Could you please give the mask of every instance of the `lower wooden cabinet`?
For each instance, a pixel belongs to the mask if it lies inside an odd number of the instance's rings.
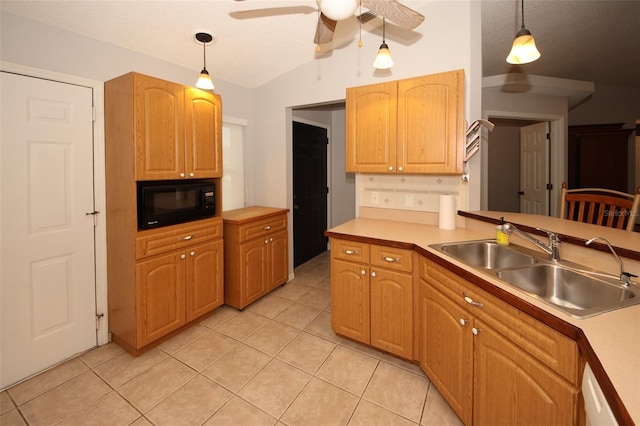
[[[131,247],[131,257],[124,256],[125,246],[119,251],[112,245],[109,254],[109,327],[114,341],[131,353],[137,355],[168,334],[212,311],[224,303],[223,290],[224,247],[221,218],[212,218],[194,222],[138,232],[135,241],[135,251]]]
[[[254,206],[225,212],[223,214],[225,242],[225,303],[238,309],[242,309],[263,296],[278,286],[288,281],[288,252],[287,209]]]
[[[332,239],[331,287],[332,301],[332,327],[336,333],[375,347],[407,359],[413,359],[413,281],[412,252],[408,250],[336,239]]]
[[[422,258],[418,298],[418,309],[420,345],[419,351],[420,365],[465,424],[484,425],[575,425],[584,422],[579,410],[580,402],[579,373],[581,362],[576,343],[536,320],[527,316],[440,266]]]

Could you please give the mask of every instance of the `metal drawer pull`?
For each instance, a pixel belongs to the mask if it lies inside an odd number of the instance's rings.
[[[394,258],[382,255],[381,258],[387,262],[391,262],[389,263],[395,262],[399,262],[402,260],[399,258]]]
[[[361,275],[364,275],[362,276],[366,275],[366,271],[365,270],[361,270]]]
[[[272,228],[270,227],[272,226],[268,225],[262,228],[262,229],[266,231],[266,230],[270,230]]]
[[[474,335],[478,335],[479,334],[481,330],[474,327],[472,328],[472,332]]]
[[[342,251],[347,255],[358,255],[359,253],[359,251],[356,251],[347,249]]]
[[[474,306],[482,307],[484,306],[483,303],[475,301],[470,297],[465,294],[467,293],[463,293],[464,298],[465,302]]]
[[[196,234],[191,234],[193,235],[190,235],[182,237],[179,238],[179,241],[187,241],[192,239],[195,235]]]
[[[461,326],[463,326],[467,324],[468,322],[469,321],[461,318],[459,321]]]

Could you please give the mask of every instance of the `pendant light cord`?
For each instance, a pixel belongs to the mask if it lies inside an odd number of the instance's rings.
[[[387,42],[386,41],[386,20],[384,16],[383,18],[383,43]]]
[[[206,71],[206,42],[203,42],[203,58],[204,60],[203,67]]]
[[[521,29],[525,29],[524,12],[524,0],[521,0],[521,14],[522,16]]]

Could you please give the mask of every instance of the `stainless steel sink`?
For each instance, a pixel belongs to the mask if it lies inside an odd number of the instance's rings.
[[[598,277],[560,265],[544,263],[534,265],[507,269],[496,271],[496,276],[506,282],[530,294],[537,296],[543,301],[573,315],[581,318],[632,305],[640,302],[638,295],[633,288],[622,286],[613,278]]]
[[[474,268],[491,274],[506,283],[544,302],[577,318],[585,318],[640,303],[640,286],[633,284],[628,287],[621,285],[617,277],[613,277],[570,262],[557,262],[548,260],[545,254],[515,245],[501,246],[493,240],[480,240],[430,245],[431,247]]]
[[[480,268],[489,270],[526,265],[530,265],[536,262],[536,258],[511,248],[499,245],[494,241],[474,241],[458,243],[451,243],[441,244],[433,246],[439,250],[452,256],[469,265]]]

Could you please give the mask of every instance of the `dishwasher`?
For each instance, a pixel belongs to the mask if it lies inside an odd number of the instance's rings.
[[[586,414],[586,426],[600,426],[619,425],[615,417],[588,363],[585,366],[583,375],[582,390]]]

